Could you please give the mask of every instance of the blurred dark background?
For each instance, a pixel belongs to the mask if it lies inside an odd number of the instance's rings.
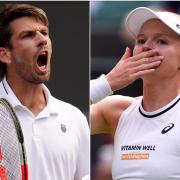
[[[52,41],[53,48],[52,61],[52,70],[51,77],[50,81],[46,84],[50,90],[52,95],[59,99],[70,103],[76,106],[88,116],[89,102],[89,2],[55,1],[36,1],[12,2],[0,2],[0,6],[7,3],[28,3],[39,7],[43,9],[47,14],[49,21],[50,36]]]
[[[124,20],[128,13],[128,12],[137,7],[144,6],[154,8],[161,8],[176,12],[180,11],[180,1],[97,1],[83,1],[25,1],[22,3],[28,3],[44,9],[47,14],[50,24],[50,36],[53,44],[52,67],[52,72],[50,81],[46,84],[50,90],[52,95],[59,99],[66,101],[78,107],[88,118],[89,108],[89,78],[93,79],[98,77],[100,74],[109,72],[118,61],[124,52],[126,45],[133,49],[133,40],[128,35],[124,27]],[[111,180],[111,166],[113,150],[113,138],[108,135],[97,135],[91,137],[91,169],[92,175],[91,180]],[[139,80],[126,88],[114,93],[119,94],[133,96],[138,96],[142,94],[142,82]],[[1,1],[0,6],[11,1]],[[91,73],[88,72],[90,68]],[[89,36],[89,31],[91,35]]]
[[[126,30],[124,26],[124,22],[127,15],[130,11],[137,7],[149,7],[155,10],[161,9],[170,11],[175,12],[180,12],[180,1],[91,1],[90,5],[91,23],[91,79],[99,77],[102,73],[106,74],[112,69],[119,60],[125,51],[126,45],[133,49],[134,40],[130,37]],[[91,138],[91,180],[112,180],[111,171],[111,167],[113,152],[113,138],[109,135],[93,135]],[[137,81],[125,88],[121,90],[115,92],[114,94],[118,94],[132,96],[140,96],[142,93],[142,84],[141,80],[137,80]]]

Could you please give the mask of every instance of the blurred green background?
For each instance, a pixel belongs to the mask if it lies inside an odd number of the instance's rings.
[[[129,35],[124,26],[125,19],[128,13],[132,10],[137,7],[149,7],[155,9],[153,10],[160,9],[176,12],[180,12],[180,1],[94,1],[90,2],[91,24],[91,44],[90,42],[91,50],[91,79],[97,78],[99,76],[103,73],[105,74],[110,71],[119,60],[123,54],[127,45],[133,50],[134,39]],[[113,137],[109,135],[95,135],[91,137],[91,180],[112,180],[111,173],[111,167],[113,151]],[[118,94],[132,96],[138,96],[142,94],[142,84],[141,80],[137,80],[137,81],[125,88],[121,90],[115,92],[114,94]]]

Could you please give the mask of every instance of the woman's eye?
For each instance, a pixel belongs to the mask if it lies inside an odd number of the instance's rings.
[[[136,44],[144,44],[145,42],[145,40],[143,39],[138,39],[136,42]]]
[[[160,39],[156,42],[158,42],[158,44],[164,44],[165,45],[169,43],[165,40],[161,39]]]

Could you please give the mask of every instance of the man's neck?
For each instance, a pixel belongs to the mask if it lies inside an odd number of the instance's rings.
[[[12,83],[12,82],[7,80],[8,83],[11,88],[16,96],[22,104],[28,108],[35,116],[37,115],[43,110],[47,103],[45,94],[43,89],[43,85],[41,84],[23,83],[17,82],[19,83]]]

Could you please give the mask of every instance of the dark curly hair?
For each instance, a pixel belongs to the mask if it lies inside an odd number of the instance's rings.
[[[25,4],[11,3],[12,4],[7,4],[3,7],[1,8],[0,13],[0,47],[3,47],[12,48],[11,41],[11,37],[13,33],[13,31],[10,26],[10,23],[14,20],[23,17],[33,17],[39,20],[46,26],[48,26],[48,19],[45,12],[41,9],[37,7],[33,6],[29,4]],[[3,78],[6,72],[6,64],[0,62],[0,80]]]

